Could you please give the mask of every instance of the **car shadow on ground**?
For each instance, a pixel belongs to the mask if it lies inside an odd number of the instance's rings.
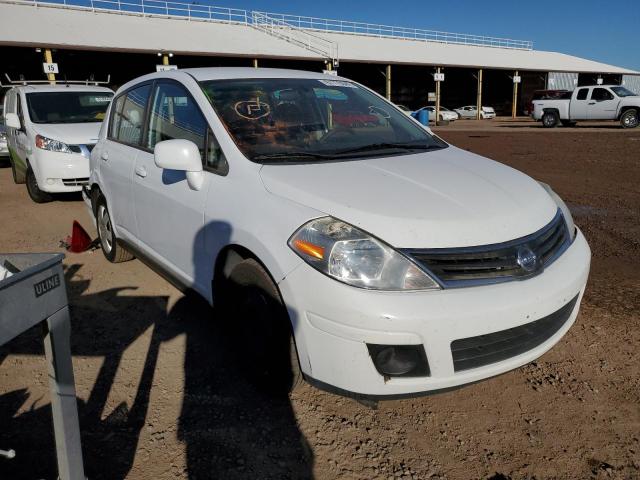
[[[180,455],[168,451],[166,468],[154,469],[171,473],[171,478],[312,478],[313,457],[304,437],[298,428],[289,397],[263,393],[245,381],[234,359],[240,344],[231,341],[216,320],[214,311],[204,300],[194,295],[184,295],[168,310],[168,297],[122,295],[124,291],[136,288],[118,288],[95,293],[87,293],[90,282],[77,274],[82,265],[73,265],[65,269],[72,312],[72,354],[76,357],[99,357],[104,360],[87,401],[78,400],[86,476],[92,479],[120,479],[126,477],[133,465],[136,453],[162,447],[162,437],[171,433],[153,430],[172,425],[185,449],[185,469],[173,464]],[[14,448],[18,454],[13,460],[0,459],[0,478],[57,478],[50,404],[29,397],[28,388],[34,378],[24,378],[24,387],[0,395],[0,449]],[[179,419],[159,419],[150,402],[152,386],[156,388],[154,398],[166,396],[166,392],[158,393],[158,385],[167,385],[165,369],[156,368],[164,343],[181,335],[185,336],[184,390],[175,394],[183,396]],[[116,374],[121,375],[123,352],[151,328],[141,374],[131,381],[138,386],[135,396],[116,406],[107,405],[110,390],[116,387]],[[0,365],[10,356],[27,355],[43,355],[41,330],[38,326],[0,348]],[[38,405],[25,411],[19,411],[24,404]],[[48,389],[48,380],[44,374],[40,380]],[[135,464],[145,466],[139,457]]]

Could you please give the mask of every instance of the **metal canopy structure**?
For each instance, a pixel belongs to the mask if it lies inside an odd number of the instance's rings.
[[[356,22],[241,10],[160,0],[48,0],[44,2],[28,0],[0,0],[0,45],[140,52],[168,51],[186,55],[207,55],[305,60],[337,60],[338,47],[341,61],[389,64],[402,64],[533,71],[621,74],[635,75],[639,72],[560,53],[533,50],[533,44],[527,41],[379,25]]]

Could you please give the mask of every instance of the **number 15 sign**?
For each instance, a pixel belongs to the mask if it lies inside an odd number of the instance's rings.
[[[43,63],[43,65],[44,73],[49,74],[58,74],[59,72],[57,63]]]

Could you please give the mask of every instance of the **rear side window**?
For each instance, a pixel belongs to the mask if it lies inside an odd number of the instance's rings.
[[[586,100],[587,98],[588,93],[589,89],[585,88],[579,90],[576,98],[578,99],[576,100]]]
[[[150,95],[151,89],[151,84],[147,84],[130,90],[116,100],[114,115],[112,120],[111,137],[115,140],[122,143],[134,146],[141,146],[143,135],[146,105]]]
[[[600,101],[611,100],[614,98],[613,94],[606,89],[602,88],[595,88],[592,93],[591,98],[593,100]]]

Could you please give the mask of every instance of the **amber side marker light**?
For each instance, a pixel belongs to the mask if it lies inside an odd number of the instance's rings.
[[[302,240],[296,239],[293,243],[295,249],[304,254],[319,259],[324,259],[324,248],[320,246]]]

